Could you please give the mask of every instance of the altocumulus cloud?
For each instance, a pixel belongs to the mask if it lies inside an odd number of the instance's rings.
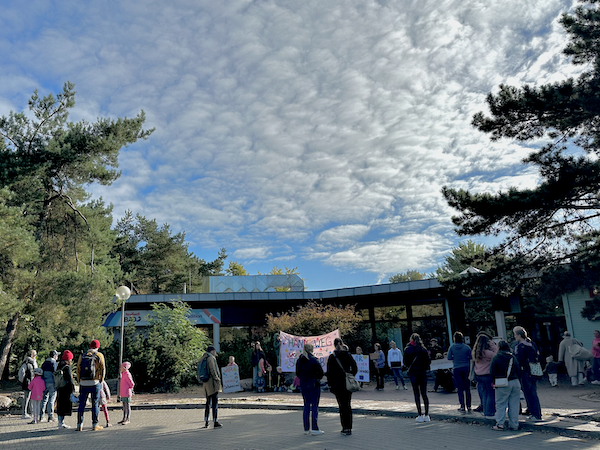
[[[116,216],[129,209],[186,231],[193,244],[206,248],[228,247],[240,261],[293,259],[293,266],[310,259],[342,269],[368,271],[380,277],[408,269],[431,270],[457,241],[450,222],[451,211],[442,199],[439,188],[446,184],[489,190],[531,183],[536,176],[518,165],[528,149],[507,142],[492,143],[469,126],[473,113],[484,108],[484,95],[501,82],[517,83],[547,81],[569,75],[570,68],[559,54],[565,38],[555,19],[573,5],[569,0],[486,0],[397,2],[350,0],[344,2],[228,1],[174,0],[170,2],[60,2],[55,4],[10,2],[0,23],[0,50],[4,56],[0,87],[0,113],[22,108],[32,89],[54,90],[67,79],[76,83],[79,102],[72,119],[133,115],[143,108],[155,133],[149,140],[122,151],[123,177],[110,187],[92,187],[95,194],[114,204]]]

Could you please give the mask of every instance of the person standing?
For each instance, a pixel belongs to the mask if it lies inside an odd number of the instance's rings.
[[[223,425],[218,422],[218,394],[222,387],[220,374],[218,369],[216,357],[217,353],[214,346],[209,346],[199,362],[199,366],[206,365],[208,378],[206,381],[200,380],[200,385],[206,399],[205,410],[205,423],[204,428],[208,428],[209,424],[209,415],[212,408],[213,429],[221,428]]]
[[[584,385],[584,361],[580,360],[574,358],[569,351],[569,347],[576,345],[583,346],[583,344],[578,340],[572,337],[570,331],[565,331],[563,335],[563,339],[559,345],[558,354],[558,361],[563,362],[571,381],[572,386]]]
[[[427,394],[427,373],[430,368],[430,358],[429,353],[424,347],[419,334],[413,333],[404,351],[404,360],[405,364],[408,368],[408,372],[413,390],[416,405],[418,413],[416,420],[418,423],[430,421],[429,412],[429,400]],[[424,411],[424,415],[422,413],[420,397],[423,397]]]
[[[352,434],[352,428],[353,422],[351,404],[352,393],[346,389],[346,373],[356,374],[358,370],[356,362],[346,349],[343,342],[339,337],[334,340],[335,351],[329,357],[327,363],[327,378],[331,392],[335,395],[338,405],[342,429],[341,434],[348,436]]]
[[[251,360],[253,375],[253,388],[258,391],[259,387],[258,388],[259,380],[259,374],[263,374],[260,370],[260,363],[261,359],[264,359],[264,354],[262,350],[260,342],[256,341],[253,345],[252,355],[251,356]]]
[[[474,362],[475,381],[477,382],[477,388],[481,402],[483,415],[487,418],[493,418],[495,415],[495,391],[493,387],[493,378],[490,373],[491,361],[498,351],[497,345],[488,334],[482,332],[478,334],[472,354]]]
[[[49,357],[44,362],[41,367],[43,371],[42,377],[44,380],[46,388],[44,392],[41,408],[41,420],[43,420],[43,416],[46,410],[48,415],[48,422],[54,422],[54,409],[56,397],[56,390],[54,382],[54,373],[57,369],[58,365],[57,361],[58,359],[58,353],[55,349],[49,352]]]
[[[29,424],[35,424],[41,422],[41,405],[45,388],[45,384],[42,377],[44,371],[40,368],[36,368],[34,371],[34,376],[33,380],[29,383],[28,388],[31,393],[31,404],[33,419]]]
[[[454,342],[449,349],[447,359],[453,362],[453,370],[454,382],[457,390],[460,406],[459,411],[463,412],[467,411],[472,413],[471,402],[470,382],[468,378],[470,367],[470,363],[472,356],[470,347],[464,343],[464,334],[458,331],[453,334]]]
[[[513,328],[513,333],[516,343],[514,353],[519,364],[519,368],[521,387],[526,400],[529,412],[533,421],[542,421],[542,416],[540,403],[537,391],[537,378],[531,375],[530,363],[537,362],[539,353],[538,349],[534,342],[528,337],[527,332],[523,327],[519,326]]]
[[[591,352],[593,357],[592,364],[593,375],[594,379],[591,383],[596,385],[600,384],[600,330],[594,330],[594,338],[592,342],[591,348]]]
[[[430,341],[429,354],[431,360],[443,359],[443,355],[444,351],[439,344],[437,338],[432,338]],[[441,382],[444,378],[444,369],[437,369],[435,372],[435,377],[434,386],[432,392],[437,392],[438,387],[440,386]]]
[[[374,352],[377,356],[377,358],[373,360],[374,367],[376,380],[376,390],[384,390],[384,380],[385,358],[385,354],[381,349],[381,345],[378,343],[374,343]]]
[[[123,425],[127,425],[130,423],[131,405],[131,401],[133,394],[133,389],[135,385],[132,375],[129,370],[131,366],[130,362],[126,361],[122,363],[120,370],[121,374],[119,392],[123,406],[123,419],[119,423]],[[107,425],[108,423],[108,414],[107,416]]]
[[[303,417],[304,433],[307,435],[319,435],[324,433],[318,426],[318,407],[320,399],[320,381],[323,377],[324,371],[316,357],[312,353],[314,348],[312,344],[305,343],[301,354],[296,363],[296,373],[300,381],[300,387],[302,394],[304,403],[303,410]],[[311,429],[311,415],[312,417],[312,432]]]
[[[85,406],[89,395],[91,397],[92,409],[92,431],[98,431],[104,429],[98,422],[100,393],[106,372],[104,355],[99,352],[100,342],[94,339],[90,344],[89,349],[86,354],[79,355],[77,366],[77,378],[80,388],[79,404],[78,409],[77,431],[82,431]]]
[[[32,417],[27,411],[32,409],[30,409],[30,404],[31,392],[28,387],[30,382],[33,380],[35,375],[34,370],[38,367],[36,359],[37,354],[36,350],[30,350],[27,355],[24,359],[22,363],[25,367],[25,372],[23,377],[21,381],[23,392],[24,390],[23,410],[22,419],[28,419]]]
[[[64,423],[64,417],[72,415],[72,405],[71,396],[75,389],[74,382],[72,374],[71,365],[73,358],[72,352],[68,350],[64,350],[62,354],[61,360],[58,365],[58,370],[62,371],[62,376],[65,382],[65,385],[57,388],[57,394],[56,413],[58,417],[58,428],[62,429],[72,428]]]
[[[494,385],[496,391],[495,395],[496,409],[495,417],[496,425],[492,428],[497,431],[503,431],[506,415],[506,410],[508,406],[509,429],[518,430],[518,418],[519,410],[521,385],[519,381],[519,363],[510,351],[510,347],[506,341],[501,340],[498,345],[498,352],[493,358],[490,367],[490,374],[494,380],[498,378],[508,378],[507,386],[498,386]]]
[[[388,364],[392,372],[394,380],[396,386],[396,390],[400,389],[399,388],[398,380],[399,378],[405,391],[407,389],[402,373],[403,358],[402,353],[397,347],[395,341],[390,341],[390,348],[388,351]]]

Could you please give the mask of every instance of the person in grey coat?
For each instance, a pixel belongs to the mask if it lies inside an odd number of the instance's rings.
[[[583,344],[578,340],[572,337],[570,331],[565,331],[563,335],[563,339],[559,345],[558,356],[558,361],[563,362],[570,378],[572,386],[583,385],[584,383],[584,361],[573,358],[568,348],[575,344],[583,347]]]

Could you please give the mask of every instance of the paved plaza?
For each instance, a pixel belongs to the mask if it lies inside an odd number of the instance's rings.
[[[365,414],[355,415],[354,432],[350,438],[340,435],[339,416],[335,413],[321,413],[319,419],[320,428],[326,432],[320,436],[307,436],[303,434],[301,411],[290,410],[247,409],[220,409],[222,429],[202,429],[202,409],[145,409],[132,412],[132,423],[127,426],[116,426],[96,432],[90,430],[90,416],[87,412],[84,431],[58,430],[56,424],[46,423],[31,425],[17,416],[0,416],[0,446],[11,450],[32,449],[146,449],[197,449],[202,448],[236,450],[304,449],[345,450],[386,449],[451,450],[482,449],[488,450],[518,448],[541,448],[545,450],[600,449],[600,441],[559,436],[553,433],[533,432],[497,432],[483,426],[435,420],[429,423],[417,424],[410,418]],[[111,416],[118,420],[120,411],[114,410]],[[74,416],[67,420],[73,426],[75,421]]]

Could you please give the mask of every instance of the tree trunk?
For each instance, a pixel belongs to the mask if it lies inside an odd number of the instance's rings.
[[[0,344],[0,374],[3,374],[5,367],[7,363],[14,336],[16,332],[17,325],[20,317],[20,312],[16,312],[13,316],[7,323],[5,335]]]

